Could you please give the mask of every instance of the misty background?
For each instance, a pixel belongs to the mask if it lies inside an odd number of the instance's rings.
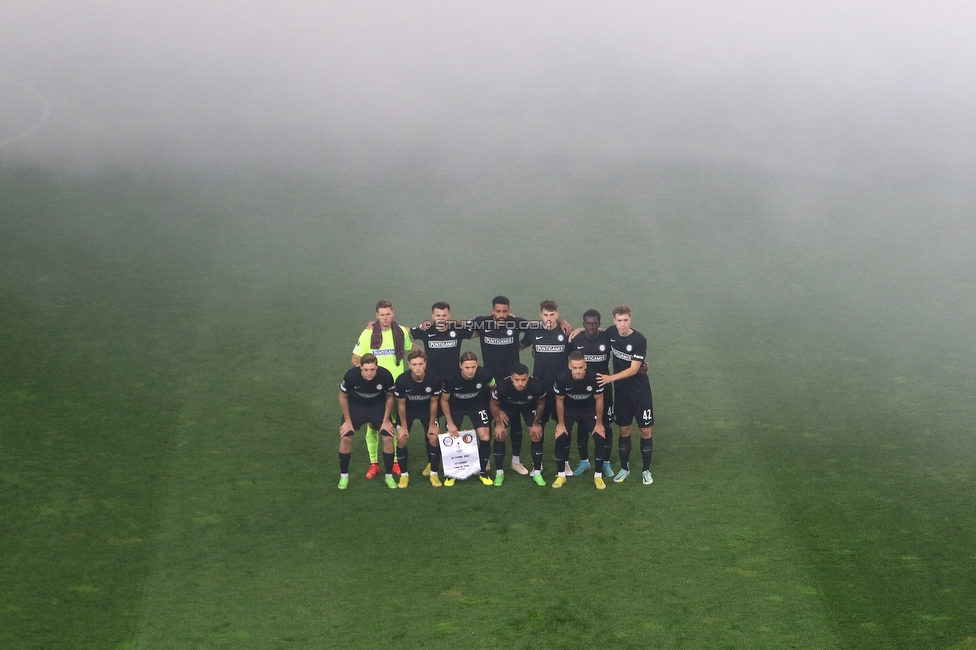
[[[125,173],[211,184],[265,263],[309,279],[335,224],[373,220],[392,225],[401,241],[439,247],[446,263],[458,261],[484,225],[491,221],[558,228],[593,219],[633,219],[644,228],[674,220],[699,225],[682,260],[704,285],[762,306],[778,302],[753,281],[780,273],[772,259],[782,257],[846,309],[874,316],[869,328],[892,329],[890,354],[900,354],[907,337],[924,346],[936,330],[953,335],[950,356],[972,349],[974,276],[968,250],[973,238],[976,72],[976,4],[862,2],[788,6],[764,1],[731,7],[714,3],[497,3],[479,8],[446,3],[113,3],[12,2],[0,11],[0,160],[6,168],[30,166],[71,174]],[[754,235],[721,212],[723,186],[748,194],[741,209],[757,218]],[[186,230],[193,216],[156,216],[160,226]],[[506,239],[483,253],[497,263],[506,261]],[[692,262],[701,257],[728,262],[714,274]],[[546,265],[532,255],[517,259],[527,273]],[[88,235],[105,238],[116,228],[92,223]],[[426,226],[445,226],[433,240],[419,233]],[[702,204],[692,216],[678,217],[693,201]],[[245,254],[237,241],[228,264]],[[552,253],[564,253],[568,242],[560,240]],[[722,242],[722,223],[735,235]]]
[[[249,163],[307,174],[334,166],[348,173],[425,158],[429,166],[477,175],[486,165],[555,164],[593,169],[620,160],[697,159],[848,175],[885,161],[885,167],[924,164],[947,174],[972,161],[974,92],[973,27],[976,11],[972,2],[912,3],[869,2],[784,6],[770,1],[729,6],[718,3],[493,3],[479,8],[438,2],[377,3],[211,3],[6,2],[0,23],[0,70],[4,83],[0,142],[28,127],[39,112],[36,99],[11,82],[26,84],[47,96],[53,113],[44,131],[3,156],[87,168],[152,162],[194,166]]]

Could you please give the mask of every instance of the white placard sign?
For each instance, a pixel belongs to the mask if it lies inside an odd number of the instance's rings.
[[[438,435],[442,458],[442,467],[445,476],[463,480],[480,472],[480,465],[477,435],[474,430],[459,431],[459,438],[454,438],[447,433]]]

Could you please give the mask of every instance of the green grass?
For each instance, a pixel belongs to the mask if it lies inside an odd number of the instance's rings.
[[[195,178],[135,172],[79,176],[0,166],[0,531],[0,648],[217,648],[464,647],[475,648],[969,648],[976,633],[973,404],[973,333],[963,325],[974,310],[965,203],[950,203],[938,187],[832,184],[795,216],[780,203],[783,186],[807,198],[805,180],[677,165],[612,170],[599,178],[500,174],[469,181],[398,172],[383,183],[355,185],[238,174]],[[647,489],[635,478],[597,493],[588,474],[556,492],[512,474],[500,490],[471,481],[435,491],[419,474],[424,457],[419,437],[411,442],[412,487],[395,491],[363,478],[366,449],[357,437],[349,491],[337,491],[337,385],[357,336],[379,297],[393,298],[400,322],[420,321],[433,301],[448,298],[458,316],[483,313],[495,293],[507,293],[522,316],[550,296],[576,324],[584,309],[628,302],[649,342],[656,412],[654,486]],[[917,219],[923,205],[937,209],[941,222],[924,230]],[[390,240],[403,245],[379,260],[369,252]],[[464,270],[438,285],[434,268]],[[553,238],[541,242],[533,225],[548,224]]]

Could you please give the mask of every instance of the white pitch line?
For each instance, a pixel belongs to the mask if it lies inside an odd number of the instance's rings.
[[[30,135],[44,124],[51,114],[50,104],[44,95],[33,87],[14,81],[8,80],[8,83],[18,86],[28,91],[36,96],[40,101],[42,108],[42,114],[38,120],[24,131],[17,135],[0,142],[0,149],[12,144]]]

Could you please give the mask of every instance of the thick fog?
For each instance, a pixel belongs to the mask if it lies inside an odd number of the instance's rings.
[[[861,156],[893,162],[904,155],[944,168],[973,161],[976,2],[747,3],[593,2],[409,3],[215,2],[71,2],[39,0],[7,2],[0,11],[0,137],[3,158],[90,168],[160,162],[177,165],[254,164],[314,173],[317,166],[371,169],[382,162],[424,156],[432,164],[458,170],[490,161],[529,162],[547,159],[598,167],[601,161],[688,158],[743,161],[773,168],[805,164],[829,173]]]
[[[785,308],[756,282],[781,275],[783,267],[756,267],[757,261],[778,253],[795,273],[800,258],[811,266],[804,281],[824,292],[834,285],[846,309],[872,304],[877,318],[858,327],[890,327],[892,341],[945,325],[963,338],[946,349],[966,349],[971,339],[971,255],[976,147],[976,3],[847,2],[806,4],[513,2],[478,5],[441,3],[81,2],[6,2],[0,14],[0,164],[88,172],[140,169],[245,176],[213,188],[213,200],[245,204],[234,216],[252,224],[255,255],[267,255],[272,238],[282,247],[274,262],[306,277],[330,243],[332,214],[380,216],[414,225],[438,218],[553,218],[565,224],[577,217],[638,218],[643,229],[665,216],[677,225],[664,247],[727,259],[729,267],[701,275],[701,284],[740,300],[728,283],[736,275],[745,299]],[[312,182],[283,199],[272,186],[237,180],[262,178],[267,170],[282,178],[331,178],[327,190]],[[761,214],[766,224],[752,232],[743,220]],[[706,243],[700,233],[728,228],[728,234]],[[745,170],[753,177],[728,180]],[[239,263],[240,249],[226,261]]]

